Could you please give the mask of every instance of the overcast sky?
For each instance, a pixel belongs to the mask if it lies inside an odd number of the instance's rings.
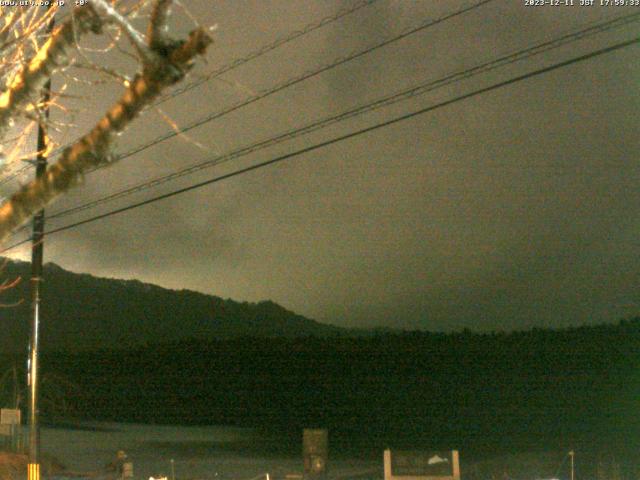
[[[640,166],[637,155],[640,150],[640,48],[634,46],[496,90],[263,169],[52,236],[46,239],[45,259],[73,271],[118,278],[134,278],[176,289],[187,288],[241,301],[272,300],[308,317],[342,326],[386,326],[440,330],[468,328],[479,330],[555,327],[609,321],[640,314]],[[640,12],[638,8],[565,6],[528,7],[523,0],[497,0],[349,62],[189,132],[188,137],[173,138],[86,178],[86,183],[48,210],[56,212],[410,87],[461,70],[615,16]],[[419,24],[476,1],[381,0],[272,51],[162,105],[162,113],[181,126]],[[459,95],[638,35],[636,22],[368,114],[135,195],[47,223],[52,228],[253,164]],[[183,0],[193,17],[206,26],[218,25],[205,63],[199,63],[191,80],[355,3],[330,0]],[[82,101],[67,100],[71,113],[53,112],[59,121],[72,114],[78,126],[59,139],[66,142],[91,125],[116,97],[121,87],[71,84],[68,91],[84,95]],[[151,110],[121,137],[116,151],[124,152],[171,129],[160,113]],[[175,33],[191,28],[182,9],[174,9]],[[15,250],[15,257],[28,258],[29,248]],[[17,183],[2,186],[6,195]],[[54,77],[54,89],[66,80]]]

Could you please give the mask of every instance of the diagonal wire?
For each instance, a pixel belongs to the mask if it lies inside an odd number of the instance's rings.
[[[640,12],[590,26],[532,46],[483,63],[467,69],[451,73],[439,79],[425,82],[406,90],[384,97],[349,110],[282,133],[276,136],[241,147],[223,155],[218,156],[160,177],[140,183],[84,204],[69,208],[48,216],[49,220],[66,216],[146,190],[190,174],[242,157],[254,152],[327,127],[331,125],[377,109],[391,105],[415,96],[424,94],[434,90],[545,52],[568,44],[606,30],[618,27],[640,20]]]
[[[213,184],[314,151],[321,149],[334,144],[393,125],[453,104],[535,77],[581,62],[635,45],[640,43],[640,36],[629,40],[622,42],[576,57],[505,80],[493,84],[458,96],[451,99],[410,112],[370,126],[291,152],[276,157],[256,164],[166,193],[70,224],[47,231],[46,236],[71,229],[116,215],[146,205]],[[28,238],[3,249],[0,253],[4,253],[32,240]]]
[[[437,18],[424,21],[417,26],[406,29],[399,34],[387,38],[362,50],[354,52],[334,60],[330,63],[306,72],[296,77],[287,80],[273,87],[237,103],[221,111],[214,112],[187,125],[177,130],[169,131],[148,142],[117,156],[117,161],[141,152],[159,143],[191,130],[204,124],[220,118],[239,109],[263,99],[346,63],[354,60],[409,36],[473,10],[495,0],[481,0],[470,6],[466,6]],[[97,167],[94,171],[105,167]]]
[[[210,80],[218,77],[250,61],[276,49],[296,39],[359,10],[370,5],[379,0],[364,0],[350,7],[344,8],[340,10],[335,14],[324,18],[317,22],[308,25],[300,30],[292,32],[285,36],[248,54],[244,57],[233,61],[226,65],[215,70],[198,80],[188,84],[162,96],[156,101],[154,105],[160,104],[168,100],[195,88]]]
[[[158,105],[168,100],[184,93],[222,75],[274,50],[314,31],[339,20],[372,4],[380,0],[361,0],[353,5],[339,10],[333,15],[325,17],[318,21],[309,24],[299,30],[294,31],[272,42],[257,49],[243,57],[236,59],[225,65],[209,73],[202,78],[174,91],[164,95],[157,100],[153,105]],[[13,173],[0,180],[0,186],[4,185],[32,167],[32,165],[27,164]],[[49,155],[54,157],[70,145],[66,145],[57,148]],[[70,16],[69,13],[63,18]]]
[[[416,26],[405,29],[400,33],[387,38],[362,50],[353,52],[337,59],[330,63],[304,73],[296,77],[287,80],[271,88],[237,103],[221,111],[212,113],[176,131],[172,130],[150,141],[122,154],[116,156],[115,161],[123,159],[141,152],[157,144],[235,111],[318,75],[398,41],[421,31],[478,8],[495,0],[481,0],[471,5],[464,7],[434,19],[429,19]],[[0,181],[0,186],[12,180],[31,167],[26,166]],[[98,167],[86,173],[90,173],[105,167]]]

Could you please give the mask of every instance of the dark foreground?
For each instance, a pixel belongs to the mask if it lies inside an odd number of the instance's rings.
[[[382,334],[356,338],[245,338],[223,341],[185,341],[130,350],[68,354],[62,352],[43,354],[43,415],[50,420],[74,418],[138,422],[148,424],[231,425],[256,427],[274,440],[233,445],[249,455],[258,448],[270,455],[299,455],[300,430],[305,427],[329,428],[333,458],[377,458],[384,448],[460,449],[464,461],[482,471],[482,462],[503,456],[556,455],[549,463],[555,465],[573,448],[582,460],[577,468],[596,479],[598,468],[614,472],[622,478],[639,478],[636,454],[640,445],[640,320],[620,324],[558,331],[535,330],[527,332],[479,335],[468,332],[447,335],[424,333]],[[158,439],[157,448],[163,448],[170,439]],[[21,360],[5,357],[6,367]],[[191,445],[184,448],[210,448],[206,445]]]

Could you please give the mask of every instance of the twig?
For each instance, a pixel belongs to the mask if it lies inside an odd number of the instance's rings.
[[[143,35],[134,28],[125,17],[120,14],[117,10],[103,0],[92,0],[92,8],[109,22],[119,26],[124,33],[128,37],[134,48],[145,65],[153,63],[155,59],[152,51],[145,42]]]
[[[90,30],[99,32],[100,24],[91,8],[77,7],[76,21],[69,20],[56,29],[51,37],[39,51],[36,56],[19,71],[8,86],[7,90],[0,94],[0,139],[2,139],[10,125],[10,120],[21,112],[24,107],[39,93],[52,72],[68,64],[66,52],[74,43],[75,36],[79,33],[85,33]]]
[[[167,19],[172,2],[172,0],[156,0],[153,7],[150,19],[147,35],[147,40],[150,47],[155,50],[160,50],[169,43],[169,39],[167,35],[168,28],[167,23]]]
[[[175,43],[172,47],[164,46],[165,50],[157,55],[157,61],[143,69],[142,73],[136,76],[125,91],[119,102],[113,106],[91,131],[74,144],[64,150],[58,162],[50,166],[42,177],[35,180],[25,186],[0,207],[0,243],[4,242],[12,231],[24,223],[36,212],[43,208],[57,197],[71,188],[81,180],[83,173],[92,168],[106,165],[115,160],[109,154],[113,137],[124,130],[141,112],[157,98],[162,90],[181,80],[192,66],[195,57],[204,53],[211,40],[202,28],[191,32],[187,41]]]

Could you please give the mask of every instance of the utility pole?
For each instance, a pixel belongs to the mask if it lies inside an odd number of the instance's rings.
[[[15,409],[19,409],[20,401],[19,395],[18,376],[16,364],[14,363],[12,371],[13,375],[13,400],[14,400],[13,404],[13,408]]]
[[[574,458],[575,452],[572,450],[569,452],[571,463],[571,480],[575,480],[574,460]]]
[[[31,325],[29,349],[28,377],[29,393],[28,417],[29,433],[28,470],[28,480],[40,480],[39,443],[38,394],[39,373],[38,356],[41,289],[43,262],[43,249],[45,214],[44,210],[40,210],[33,218],[33,226],[31,272]],[[47,149],[48,141],[45,123],[49,117],[49,106],[51,90],[51,79],[49,78],[42,91],[41,102],[42,108],[38,126],[37,141],[36,178],[40,178],[45,174],[47,166]],[[51,17],[48,23],[46,32],[50,37],[54,27],[54,13],[51,9],[54,2],[50,2],[47,10]]]

